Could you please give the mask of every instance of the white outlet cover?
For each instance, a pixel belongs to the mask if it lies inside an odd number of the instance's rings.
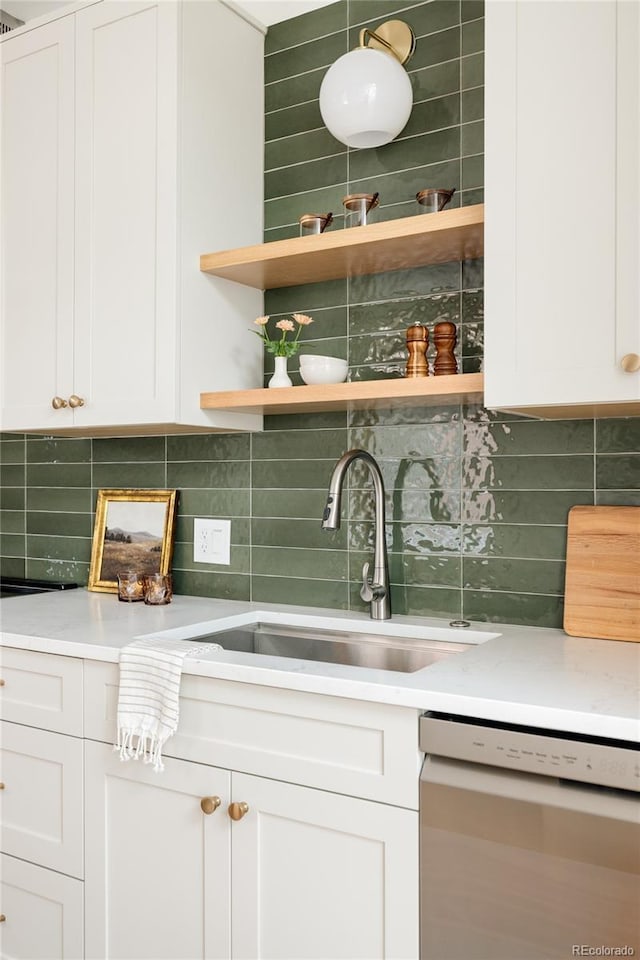
[[[194,518],[194,562],[230,565],[230,543],[231,521],[227,520],[204,518]]]

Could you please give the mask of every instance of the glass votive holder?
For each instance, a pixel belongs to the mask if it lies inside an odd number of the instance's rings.
[[[416,195],[416,199],[421,207],[421,213],[432,213],[439,212],[449,203],[453,196],[456,188],[449,189],[439,188],[430,188],[419,191]]]
[[[171,575],[156,573],[155,574],[147,575],[144,580],[144,603],[150,605],[162,605],[170,603],[173,595]]]
[[[300,232],[300,236],[305,236],[321,234],[330,225],[333,220],[333,212],[323,214],[312,214],[310,213],[304,214],[299,218]]]
[[[122,571],[117,574],[118,586],[118,597],[119,601],[128,602],[135,602],[144,600],[144,576],[136,571]]]
[[[379,204],[379,195],[377,192],[372,194],[354,194],[345,196],[342,201],[345,211],[347,227],[365,226],[371,219],[371,213]]]

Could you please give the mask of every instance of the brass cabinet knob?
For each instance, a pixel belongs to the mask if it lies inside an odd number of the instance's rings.
[[[5,680],[0,678],[0,687],[3,687],[5,684]]]
[[[84,406],[85,400],[76,395],[72,394],[69,398],[68,402],[70,407],[74,409],[80,407]]]
[[[67,407],[67,401],[62,398],[58,396],[54,396],[51,402],[53,408],[56,410]]]
[[[6,921],[6,917],[4,914],[0,914],[0,922],[2,922]]]
[[[640,355],[635,353],[630,353],[622,356],[621,365],[624,372],[636,372],[640,370]]]
[[[221,804],[221,799],[217,796],[203,797],[200,803],[200,805],[204,814],[209,815],[213,813]]]
[[[235,821],[242,819],[249,810],[249,805],[245,802],[232,802],[228,808],[228,813],[230,818]]]
[[[4,782],[0,782],[0,791],[5,789],[5,786]]]

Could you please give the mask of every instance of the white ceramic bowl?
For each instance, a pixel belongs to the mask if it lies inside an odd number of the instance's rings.
[[[315,355],[301,355],[299,359],[300,365],[300,374],[303,381],[309,385],[318,385],[345,382],[348,371],[347,361],[339,358]]]

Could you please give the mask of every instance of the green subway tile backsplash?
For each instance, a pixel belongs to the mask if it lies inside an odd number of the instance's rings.
[[[387,541],[395,613],[555,626],[561,624],[567,513],[574,504],[640,504],[640,419],[539,422],[466,404],[267,417],[264,433],[87,440],[0,435],[0,571],[6,575],[87,581],[96,492],[99,487],[178,487],[180,494],[173,569],[176,592],[214,597],[366,610],[359,594],[362,565],[372,559],[373,501],[367,468],[357,463],[348,473],[341,530],[324,533],[319,526],[333,464],[344,450],[360,445],[378,457],[386,485]],[[342,0],[271,27],[267,33],[265,64],[265,240],[296,236],[301,213],[333,211],[336,229],[344,229],[341,198],[348,192],[379,190],[379,220],[420,214],[414,193],[425,186],[457,187],[452,206],[482,202],[484,89],[483,0]],[[403,375],[406,355],[404,333],[410,323],[456,322],[464,371],[481,370],[483,350],[483,262],[477,260],[268,291],[264,311],[275,318],[299,311],[311,314],[315,323],[304,331],[304,352],[345,356],[353,379]],[[408,68],[416,105],[398,140],[376,150],[348,150],[323,127],[317,99],[326,67],[356,43],[359,29],[395,16],[409,21],[419,38]],[[231,564],[207,566],[193,561],[193,517],[219,517],[231,519]]]

